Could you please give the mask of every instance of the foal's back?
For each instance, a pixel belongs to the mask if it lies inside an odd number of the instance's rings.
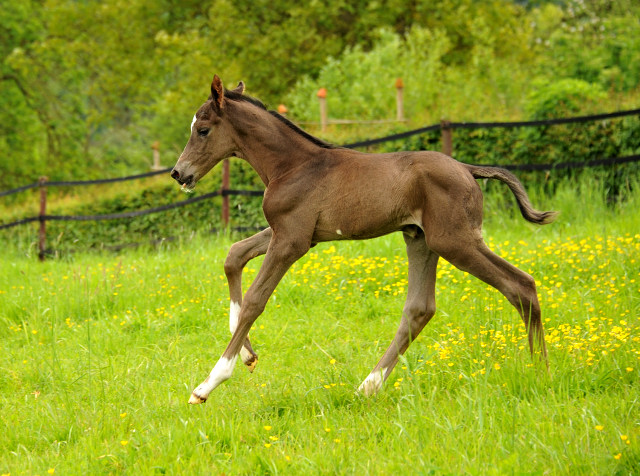
[[[432,221],[439,216],[446,217],[459,210],[466,218],[470,218],[468,211],[479,207],[481,216],[482,197],[477,183],[463,164],[439,152],[402,152],[382,154],[368,154],[346,149],[324,150],[281,184],[274,184],[280,193],[284,187],[298,205],[312,208],[317,217],[313,238],[314,242],[342,239],[368,239],[404,229],[409,226],[425,227],[425,219]],[[479,223],[474,215],[473,225],[478,227]]]

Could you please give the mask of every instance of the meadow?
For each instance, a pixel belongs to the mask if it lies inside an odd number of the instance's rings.
[[[639,474],[640,466],[640,205],[637,192],[614,206],[602,200],[602,186],[588,181],[564,183],[550,199],[533,189],[531,199],[538,208],[561,210],[558,222],[542,227],[530,225],[514,212],[510,196],[492,192],[485,197],[485,237],[495,251],[536,278],[549,350],[549,373],[529,356],[524,328],[516,312],[497,291],[441,260],[438,271],[436,316],[409,349],[379,395],[367,399],[355,392],[390,343],[399,321],[407,286],[405,246],[399,233],[367,242],[326,243],[316,246],[288,272],[250,333],[260,361],[252,375],[239,365],[231,379],[213,392],[205,405],[188,406],[190,391],[207,375],[229,340],[227,287],[222,268],[230,237],[199,236],[156,248],[109,253],[82,253],[41,263],[22,246],[5,245],[0,280],[0,474],[583,474]],[[245,287],[258,270],[259,258],[245,269]]]

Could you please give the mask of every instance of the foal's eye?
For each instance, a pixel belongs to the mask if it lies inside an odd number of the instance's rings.
[[[198,131],[198,135],[201,137],[206,137],[208,135],[209,131],[209,129],[199,129]]]

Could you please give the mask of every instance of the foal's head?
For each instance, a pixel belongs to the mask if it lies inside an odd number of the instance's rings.
[[[219,76],[215,75],[211,87],[211,95],[208,99],[198,110],[194,116],[191,126],[191,134],[186,146],[179,158],[171,173],[172,177],[180,183],[186,191],[191,191],[199,180],[221,160],[231,156],[236,152],[237,146],[233,138],[233,130],[229,122],[224,119],[225,91]],[[244,85],[241,81],[235,90],[229,92],[240,96],[244,91]]]

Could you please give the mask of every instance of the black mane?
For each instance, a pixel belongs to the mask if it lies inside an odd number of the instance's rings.
[[[302,129],[291,121],[274,110],[269,110],[262,101],[256,98],[239,93],[235,91],[230,91],[225,89],[225,99],[237,101],[247,102],[255,106],[268,112],[295,132],[319,147],[330,149],[338,148],[336,146],[311,135]]]

